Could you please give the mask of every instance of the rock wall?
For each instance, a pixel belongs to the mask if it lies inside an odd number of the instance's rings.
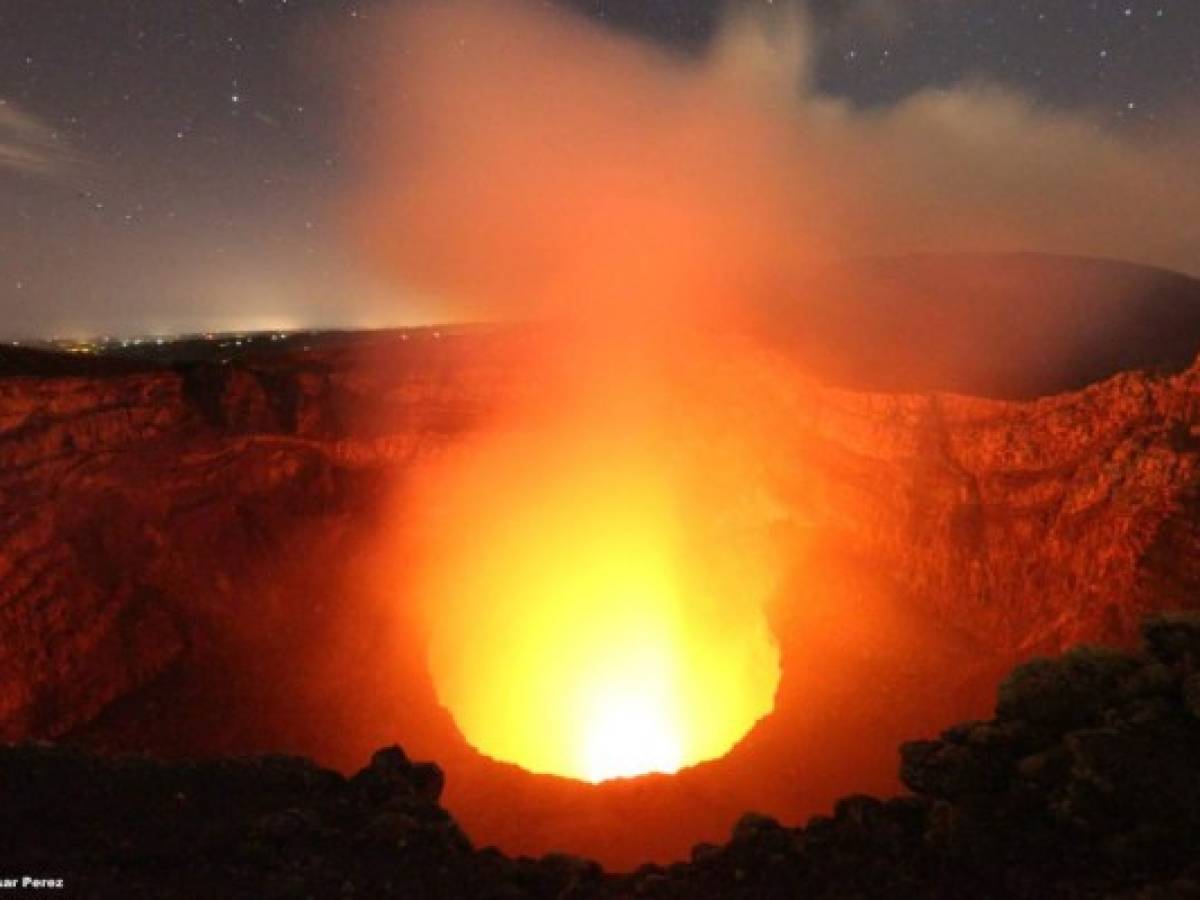
[[[1018,655],[1059,650],[1082,639],[1127,643],[1144,612],[1194,603],[1198,587],[1197,500],[1200,495],[1200,366],[1172,378],[1128,373],[1085,390],[1026,403],[1004,403],[950,395],[894,396],[819,390],[799,395],[794,410],[801,434],[798,471],[809,473],[810,484],[794,491],[792,500],[822,527],[841,532],[860,556],[893,573],[899,587],[941,616]]]
[[[237,615],[249,603],[277,603],[270,580],[257,578],[264,561],[284,557],[296,534],[316,531],[335,544],[383,468],[400,465],[467,427],[474,403],[452,375],[430,375],[447,369],[446,360],[425,350],[418,371],[396,368],[395,377],[364,379],[336,354],[247,367],[217,365],[98,378],[11,377],[0,380],[0,739],[59,734],[95,716],[106,704],[152,679],[187,652],[205,629]],[[384,395],[403,413],[384,431],[352,416],[369,394],[373,403]],[[351,436],[346,424],[363,425]]]
[[[0,739],[60,734],[88,720],[112,701],[154,678],[246,603],[284,602],[255,577],[262,559],[285,556],[300,538],[333,544],[348,535],[390,478],[482,421],[502,393],[532,389],[490,349],[497,338],[475,336],[411,345],[401,342],[106,377],[0,378]],[[947,395],[882,395],[823,388],[791,376],[771,379],[781,423],[771,470],[788,514],[800,528],[826,536],[863,565],[885,572],[897,591],[998,651],[1022,656],[1086,640],[1128,641],[1146,611],[1194,603],[1200,589],[1200,366],[1174,377],[1125,374],[1085,390],[1026,403],[997,402]]]

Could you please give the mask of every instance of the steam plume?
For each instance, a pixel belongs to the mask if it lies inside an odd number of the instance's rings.
[[[376,262],[402,282],[442,296],[450,313],[490,317],[605,309],[605,315],[692,311],[755,302],[757,293],[796,282],[796,272],[817,259],[882,253],[1025,249],[1120,258],[1200,273],[1200,186],[1190,174],[1190,131],[1184,126],[1143,139],[1111,134],[1086,114],[1047,110],[1013,90],[982,81],[917,93],[891,107],[867,111],[818,92],[811,79],[812,36],[803,13],[785,4],[766,15],[733,16],[704,59],[685,59],[541,5],[453,1],[407,7],[381,30],[373,60],[372,105],[361,113],[370,136],[368,189],[357,209],[359,232]]]
[[[616,757],[638,743],[640,723],[670,723],[670,734],[652,734],[655,756],[618,769],[583,764],[582,772],[631,773],[717,755],[767,711],[778,674],[778,651],[764,629],[768,602],[783,573],[767,535],[776,513],[767,461],[777,454],[771,378],[759,355],[731,335],[782,294],[811,307],[824,299],[805,290],[812,270],[841,256],[925,250],[1025,248],[1119,256],[1181,266],[1196,242],[1200,192],[1170,144],[1144,145],[1100,133],[1086,117],[1045,112],[1012,91],[982,83],[917,94],[889,109],[868,112],[820,94],[811,84],[812,32],[797,8],[781,8],[769,24],[736,16],[703,60],[681,58],[544,7],[523,3],[452,0],[407,6],[380,30],[370,59],[370,105],[357,111],[369,175],[352,205],[355,230],[370,260],[397,283],[441,299],[448,318],[538,319],[555,323],[546,341],[523,344],[510,364],[538,389],[501,408],[491,429],[465,442],[425,472],[415,497],[421,591],[429,617],[431,670],[441,698],[477,746],[544,771],[579,774],[562,760],[588,755],[557,729],[568,715],[598,709],[581,733],[603,726],[603,745]],[[716,736],[703,729],[725,716],[729,727]],[[677,752],[691,740],[698,755]]]

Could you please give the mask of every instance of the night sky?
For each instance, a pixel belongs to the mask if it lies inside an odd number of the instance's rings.
[[[376,4],[343,0],[0,0],[0,332],[6,337],[404,323],[428,314],[422,305],[364,281],[341,243],[333,203],[350,172],[353,147],[339,131],[341,86],[311,52],[322,34],[372,27]],[[818,33],[817,86],[866,107],[890,104],[920,89],[983,78],[1016,88],[1047,107],[1088,112],[1105,130],[1138,132],[1200,113],[1200,4],[1195,0],[856,0],[813,0]],[[713,0],[570,0],[583,13],[686,53],[701,53],[718,22],[719,4]]]

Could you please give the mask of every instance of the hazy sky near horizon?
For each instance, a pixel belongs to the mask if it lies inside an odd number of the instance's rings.
[[[423,321],[438,314],[433,301],[373,281],[343,240],[336,202],[354,178],[354,136],[345,129],[344,102],[367,88],[351,74],[334,75],[321,54],[331,35],[367,34],[392,3],[339,0],[129,0],[119,4],[80,0],[5,0],[0,6],[0,334],[7,337],[334,325],[367,326]],[[1192,0],[1046,0],[812,0],[812,80],[803,87],[865,113],[893,108],[922,93],[983,82],[1024,97],[1039,116],[1067,116],[1091,129],[1097,143],[1185,141],[1200,118],[1200,4]],[[559,0],[582,15],[683,55],[703,55],[719,26],[722,5],[716,0]],[[1176,267],[1200,273],[1200,255],[1181,221],[1181,243],[1168,256]],[[1143,262],[1148,248],[1132,245],[1118,255]],[[1076,197],[1080,204],[1104,204],[1106,197]]]

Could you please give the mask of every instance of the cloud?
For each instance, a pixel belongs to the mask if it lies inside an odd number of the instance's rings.
[[[820,91],[811,75],[817,35],[802,7],[784,4],[731,17],[703,60],[686,59],[576,16],[527,2],[402,3],[393,21],[382,23],[354,81],[361,101],[352,120],[356,144],[365,145],[362,188],[351,203],[361,244],[381,270],[405,284],[462,303],[446,313],[524,315],[593,307],[625,315],[679,317],[679,305],[710,310],[736,294],[744,305],[784,284],[800,285],[806,265],[839,257],[927,252],[1030,250],[1118,258],[1200,274],[1200,184],[1193,176],[1196,128],[1182,121],[1151,135],[1116,134],[1086,112],[1048,108],[1010,88],[980,80],[915,93],[888,107],[865,109]]]
[[[792,163],[810,187],[795,212],[824,243],[847,256],[919,252],[1033,250],[1131,260],[1200,275],[1200,183],[1191,175],[1200,138],[1200,123],[1186,116],[1140,132],[1116,132],[1091,110],[1050,107],[1012,87],[982,78],[969,78],[949,87],[917,91],[889,106],[866,109],[819,91],[811,74],[817,34],[802,13],[790,16],[789,27],[808,31],[779,42],[779,3],[774,13],[736,18],[717,43],[708,65],[720,71],[732,59],[738,72],[776,73],[770,96],[789,98],[774,109],[792,131]],[[846,8],[841,23],[884,29],[903,22],[900,0],[863,0]],[[765,81],[745,81],[762,100]]]
[[[86,168],[85,160],[60,137],[57,131],[37,116],[23,109],[13,101],[0,98],[0,170],[54,181],[69,180]]]

